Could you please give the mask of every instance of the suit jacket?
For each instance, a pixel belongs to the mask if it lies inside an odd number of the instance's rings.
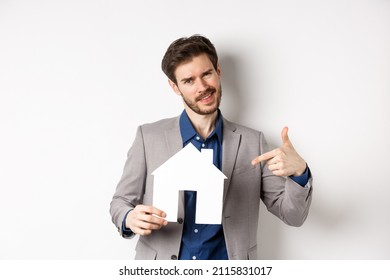
[[[296,226],[301,226],[307,217],[311,200],[312,188],[312,178],[310,177],[307,187],[302,187],[289,178],[276,176],[262,163],[255,166],[251,166],[251,159],[270,150],[261,132],[233,123],[223,118],[222,165],[222,171],[228,178],[224,183],[224,192],[222,222],[229,259],[257,259],[257,234],[260,198],[264,203],[268,210],[289,225]],[[129,151],[122,176],[119,182],[111,203],[110,212],[114,223],[123,237],[122,222],[127,212],[139,204],[151,205],[153,193],[153,177],[151,173],[167,160],[183,148],[179,124],[179,116],[150,124],[146,124],[139,127],[133,144]],[[179,253],[183,228],[184,208],[184,196],[182,191],[179,200],[178,223],[171,223],[147,236],[140,236],[136,249],[136,259],[177,259]]]

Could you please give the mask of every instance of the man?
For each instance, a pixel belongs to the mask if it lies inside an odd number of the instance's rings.
[[[123,174],[112,200],[110,211],[114,223],[123,237],[140,236],[136,249],[136,259],[257,259],[257,230],[260,198],[265,204],[267,209],[286,223],[293,226],[301,226],[306,219],[311,201],[312,179],[306,163],[294,149],[288,137],[288,128],[282,129],[282,147],[269,151],[262,133],[225,120],[219,110],[222,93],[221,82],[221,72],[216,51],[212,43],[206,37],[195,35],[188,38],[181,38],[173,42],[167,50],[162,61],[162,68],[173,91],[183,99],[184,110],[180,116],[140,126],[132,147],[129,151]],[[175,223],[165,221],[164,209],[158,209],[152,206],[153,186],[153,177],[151,173],[188,143],[192,143],[195,147],[213,149],[213,162],[228,178],[224,184],[222,225],[211,225],[195,224],[195,212],[196,192],[187,191],[180,194],[178,219]]]

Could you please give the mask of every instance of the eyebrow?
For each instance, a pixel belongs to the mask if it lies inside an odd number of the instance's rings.
[[[201,76],[203,77],[204,76],[212,72],[213,70],[214,69],[210,68],[209,69],[203,72]],[[180,80],[182,82],[184,82],[189,81],[193,79],[193,76],[189,77],[187,77]]]
[[[202,76],[206,75],[212,72],[214,70],[211,68],[209,69],[204,72],[203,72]]]
[[[184,78],[180,80],[180,81],[184,83],[193,79],[193,77],[187,77],[189,78]]]

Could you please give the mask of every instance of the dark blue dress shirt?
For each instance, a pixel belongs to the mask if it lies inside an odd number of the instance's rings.
[[[196,198],[196,191],[185,191],[185,212],[183,232],[180,251],[179,255],[179,259],[186,260],[210,260],[214,259],[221,260],[226,260],[228,257],[222,225],[195,224]],[[222,168],[222,118],[220,112],[218,112],[218,117],[215,129],[205,140],[196,132],[191,123],[186,112],[184,110],[180,118],[180,129],[184,148],[190,142],[199,150],[203,149],[213,149],[213,163],[220,171]]]

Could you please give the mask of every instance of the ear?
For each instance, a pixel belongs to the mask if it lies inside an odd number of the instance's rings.
[[[170,86],[177,95],[181,95],[181,93],[179,89],[178,88],[178,87],[172,80],[168,79],[168,82]]]
[[[218,62],[216,71],[217,73],[219,78],[221,78],[221,70],[220,65]]]

